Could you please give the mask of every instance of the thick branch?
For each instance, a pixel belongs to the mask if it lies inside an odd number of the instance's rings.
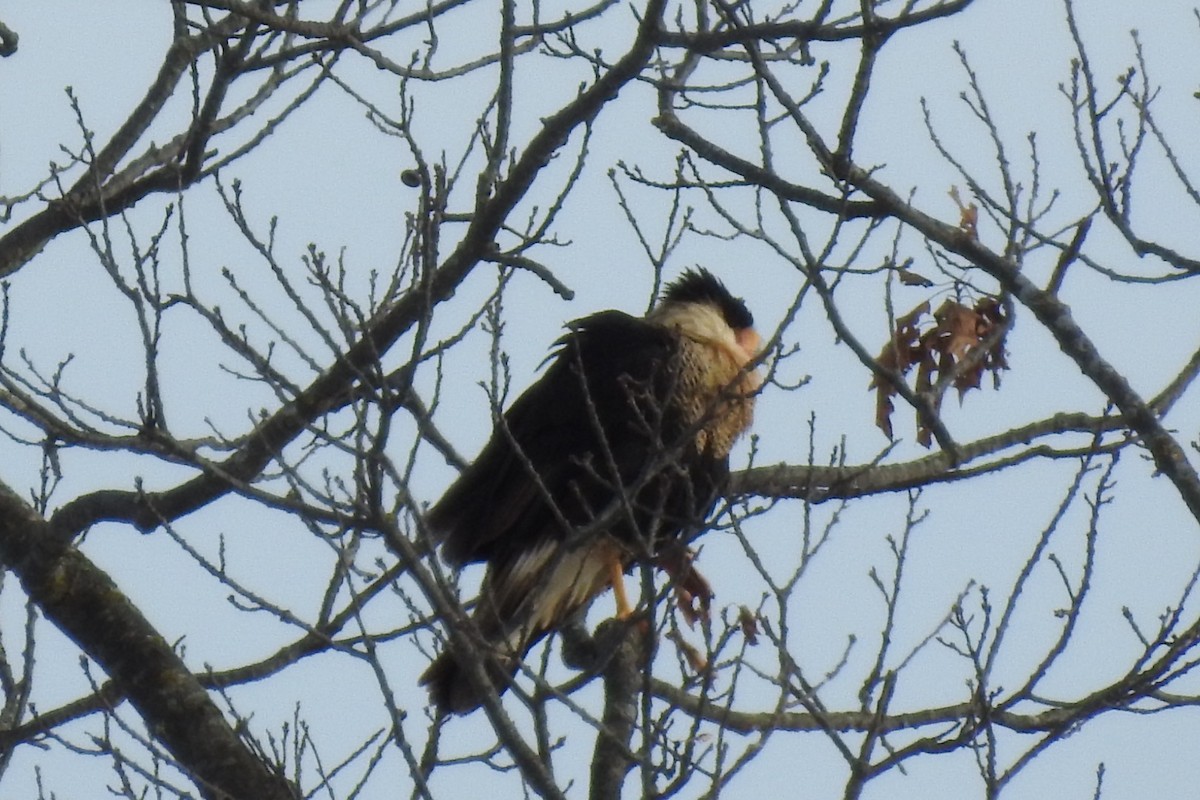
[[[1006,468],[1039,457],[1053,458],[1075,455],[1074,451],[1054,449],[1045,444],[1035,445],[973,467],[970,463],[1043,437],[1072,433],[1094,434],[1123,430],[1126,426],[1124,419],[1113,416],[1102,417],[1064,413],[995,435],[957,446],[958,464],[948,452],[937,452],[925,457],[901,463],[828,466],[781,464],[743,470],[731,475],[730,497],[755,496],[777,498],[799,498],[814,502],[851,498],[904,490],[934,483],[955,481]],[[1117,446],[1128,444],[1130,440],[1122,440]],[[1090,442],[1085,449],[1095,450]]]
[[[171,647],[105,573],[73,547],[6,486],[0,485],[0,560],[18,576],[25,591],[47,617],[109,675],[143,718],[149,730],[194,778],[203,796],[215,800],[290,799],[296,796],[286,780],[253,754]]]
[[[616,799],[622,797],[621,790],[627,775],[636,764],[629,747],[638,716],[638,704],[643,684],[643,667],[646,661],[646,647],[648,640],[645,633],[620,621],[613,621],[605,624],[618,626],[621,635],[603,671],[605,699],[601,728],[598,733],[593,755],[591,774],[590,800]],[[596,639],[602,641],[609,638],[604,630],[597,630]]]

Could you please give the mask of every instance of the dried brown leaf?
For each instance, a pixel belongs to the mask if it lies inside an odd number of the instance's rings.
[[[936,386],[947,376],[952,376],[961,402],[966,391],[981,388],[983,373],[992,372],[994,386],[999,387],[1000,372],[1007,368],[1003,336],[992,337],[998,329],[1003,330],[1007,324],[1005,307],[998,297],[984,296],[971,306],[952,299],[945,300],[932,316],[932,327],[923,319],[930,309],[927,301],[898,319],[890,341],[878,358],[880,365],[904,375],[917,365],[914,390],[927,396],[935,413],[941,408],[942,392]],[[897,392],[891,383],[876,374],[868,386],[877,390],[876,424],[890,440],[893,436],[892,417],[895,408],[891,397]],[[916,440],[925,447],[932,446],[932,434],[918,414]],[[986,345],[986,352],[977,349]]]
[[[893,370],[902,375],[906,373],[914,362],[922,357],[920,322],[921,317],[929,312],[929,302],[925,301],[897,319],[891,341],[884,348],[877,360],[884,369]],[[890,381],[873,374],[867,389],[877,389],[876,410],[876,424],[890,440],[893,435],[891,416],[895,408],[890,398],[896,392]]]
[[[967,354],[980,340],[979,325],[979,318],[974,309],[962,305],[954,301],[947,300],[934,315],[938,325],[938,335],[937,350],[943,354],[952,356],[955,360],[960,361],[965,358]]]
[[[705,671],[708,665],[707,658],[698,648],[686,641],[678,631],[669,631],[665,638],[673,642],[684,657],[691,669],[698,673]]]
[[[886,391],[881,386],[877,393],[875,423],[889,440],[893,440],[893,429],[891,421],[891,416],[894,409],[894,405],[890,398],[892,392]]]

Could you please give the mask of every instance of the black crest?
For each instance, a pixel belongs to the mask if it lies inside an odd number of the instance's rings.
[[[725,322],[735,330],[747,329],[753,327],[753,317],[744,302],[730,293],[721,281],[705,268],[696,268],[685,271],[681,277],[667,285],[663,294],[663,303],[696,303],[712,305],[718,308]]]

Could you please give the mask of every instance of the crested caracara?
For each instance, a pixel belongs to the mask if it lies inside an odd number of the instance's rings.
[[[635,563],[647,563],[667,545],[696,532],[712,509],[728,474],[728,456],[733,443],[748,428],[761,379],[752,366],[761,345],[748,308],[707,270],[697,269],[668,285],[658,305],[644,319],[609,310],[569,323],[542,378],[525,391],[498,420],[488,444],[427,514],[427,525],[447,565],[487,564],[473,618],[479,634],[492,652],[481,659],[498,691],[503,692],[522,658],[534,644],[611,585],[620,617],[633,611],[624,592],[623,573]],[[448,647],[421,677],[440,713],[466,713],[482,704],[482,694],[464,675],[456,653]]]

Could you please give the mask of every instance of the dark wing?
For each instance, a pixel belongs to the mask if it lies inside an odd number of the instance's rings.
[[[448,563],[455,565],[484,560],[500,567],[544,542],[565,540],[571,529],[587,523],[620,496],[620,489],[640,481],[638,525],[666,516],[681,518],[664,524],[678,530],[685,518],[697,524],[712,506],[717,486],[728,470],[725,463],[692,452],[663,472],[660,480],[646,481],[642,473],[685,434],[673,401],[678,344],[676,334],[620,312],[607,311],[576,321],[561,340],[547,372],[512,404],[481,453],[430,511],[428,521]],[[613,530],[621,539],[639,534]]]

